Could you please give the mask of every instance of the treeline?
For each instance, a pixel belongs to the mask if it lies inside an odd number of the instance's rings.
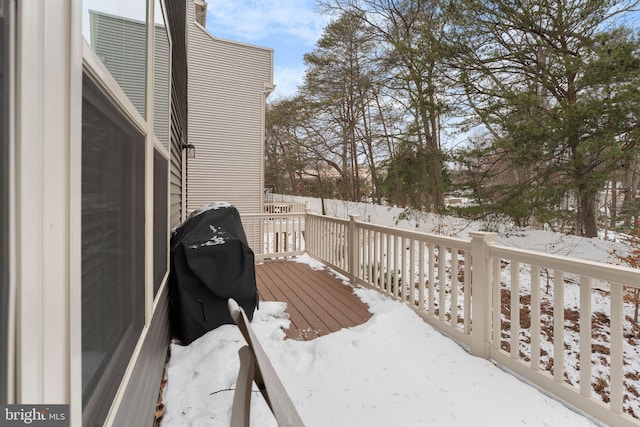
[[[305,55],[306,71],[304,82],[295,97],[271,101],[268,107],[265,180],[276,192],[392,204],[430,211],[446,212],[445,195],[454,193],[468,196],[473,202],[458,209],[460,215],[510,221],[518,225],[542,225],[589,237],[596,236],[600,228],[636,227],[640,208],[638,200],[640,93],[640,44],[635,29],[638,1],[576,0],[433,1],[365,0],[321,0],[320,7],[334,17],[311,52]]]

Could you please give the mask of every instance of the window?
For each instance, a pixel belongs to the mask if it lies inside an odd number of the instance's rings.
[[[0,404],[7,403],[8,369],[8,355],[9,347],[8,343],[9,301],[9,241],[8,237],[9,229],[9,114],[9,95],[8,72],[10,68],[9,53],[10,29],[9,20],[9,0],[0,0],[0,130],[0,350]]]
[[[149,394],[146,387],[154,382],[146,373],[163,367],[145,356],[147,349],[156,348],[156,341],[166,345],[163,333],[142,335],[146,320],[150,330],[168,329],[161,317],[145,312],[160,289],[168,269],[168,173],[170,166],[168,144],[170,125],[170,34],[163,17],[162,0],[84,0],[82,4],[83,34],[86,43],[83,48],[84,70],[82,117],[82,276],[81,280],[82,318],[82,371],[83,425],[103,425],[105,420],[116,423],[140,400],[146,400]],[[113,408],[114,398],[119,391],[127,403]],[[145,223],[147,207],[153,206],[152,224]],[[155,27],[150,16],[152,5],[156,8]],[[153,169],[149,165],[149,155],[153,155]],[[141,352],[133,357],[137,345]]]
[[[126,119],[86,75],[83,86],[82,127],[82,359],[83,425],[102,425],[129,361],[144,324],[144,135]]]

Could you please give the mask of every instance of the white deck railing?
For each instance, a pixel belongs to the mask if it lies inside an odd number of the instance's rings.
[[[295,255],[305,252],[350,278],[352,284],[374,288],[406,303],[434,327],[468,347],[474,355],[492,360],[604,423],[619,426],[639,426],[640,421],[623,412],[630,399],[635,399],[633,386],[625,382],[625,376],[639,375],[628,361],[636,355],[625,337],[625,311],[631,312],[630,303],[624,300],[624,290],[640,288],[640,270],[494,245],[492,233],[470,233],[471,239],[467,240],[404,230],[363,222],[357,215],[346,220],[308,213],[299,215],[254,215],[247,224],[261,224],[263,231],[258,259]]]
[[[629,364],[637,356],[625,338],[625,311],[632,312],[632,307],[624,299],[624,288],[637,289],[640,285],[640,270],[487,244],[486,258],[491,266],[483,283],[491,283],[492,302],[485,311],[489,315],[489,307],[503,307],[493,311],[492,318],[492,330],[489,358],[609,425],[640,425],[640,420],[624,414],[625,399],[638,401],[636,386],[625,382],[626,373],[632,378],[638,376],[637,365]],[[504,306],[504,296],[508,296],[509,316],[501,316]],[[521,326],[520,322],[522,312],[526,322],[531,324]],[[551,345],[545,349],[540,346],[550,341]],[[595,305],[606,310],[596,312]],[[605,321],[597,321],[604,315]],[[572,349],[574,341],[579,345]]]
[[[264,213],[275,213],[279,214],[294,213],[304,213],[307,207],[305,203],[295,202],[273,202],[269,203],[264,203]]]
[[[299,213],[271,213],[242,215],[242,222],[250,246],[254,252],[256,260],[260,261],[266,258],[275,258],[301,255],[305,253],[305,245],[303,234],[305,223],[305,212]]]

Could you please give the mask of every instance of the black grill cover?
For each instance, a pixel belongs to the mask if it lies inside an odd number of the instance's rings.
[[[171,239],[171,271],[169,280],[170,292],[170,320],[173,336],[186,345],[213,329],[223,324],[233,324],[227,305],[228,298],[234,298],[251,320],[258,300],[255,276],[254,255],[248,244],[237,208],[227,204],[217,205],[211,209],[204,208],[201,212],[192,216],[180,227],[176,230]]]

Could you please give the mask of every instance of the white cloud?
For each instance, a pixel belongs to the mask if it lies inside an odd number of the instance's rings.
[[[242,40],[253,42],[270,37],[276,37],[284,40],[291,39],[313,46],[320,36],[324,27],[329,22],[329,17],[315,13],[313,1],[305,0],[244,0],[231,2],[226,0],[209,0],[207,9],[209,30],[215,35],[221,33]]]
[[[295,95],[297,89],[303,82],[303,78],[305,71],[305,66],[296,67],[276,66],[274,68],[274,82],[276,85],[276,91],[269,97],[272,99],[276,99],[280,97],[287,97]]]

